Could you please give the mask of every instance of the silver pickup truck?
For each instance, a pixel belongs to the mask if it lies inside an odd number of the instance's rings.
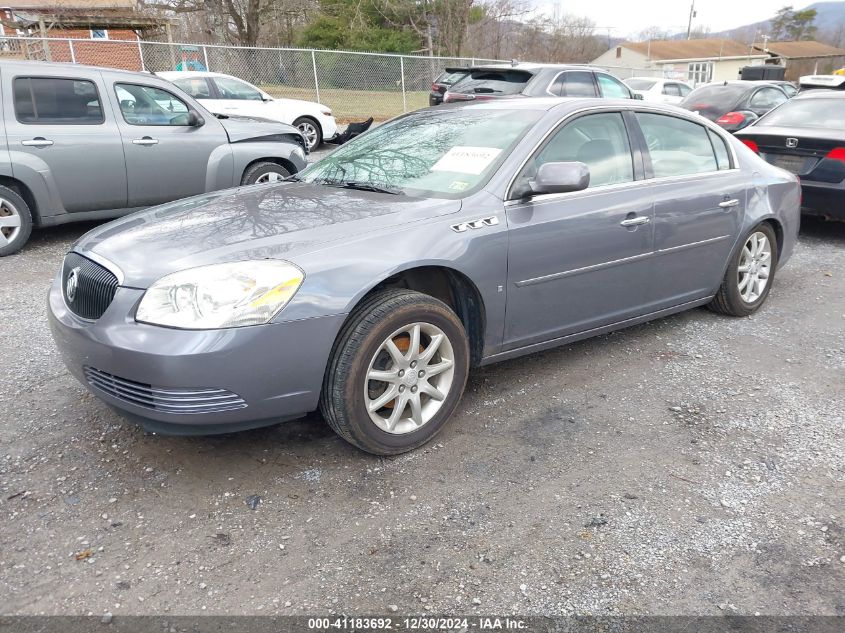
[[[34,226],[50,226],[74,221],[114,218],[136,210],[190,196],[229,187],[280,180],[306,167],[307,144],[301,133],[291,125],[247,119],[216,117],[171,83],[148,74],[74,65],[19,61],[3,63],[0,74],[0,257],[16,252],[25,244]]]

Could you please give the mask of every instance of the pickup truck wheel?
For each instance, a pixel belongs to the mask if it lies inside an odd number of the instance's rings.
[[[5,186],[0,186],[0,257],[12,254],[20,250],[29,239],[32,229],[32,218],[30,210],[27,204],[17,193]]]
[[[431,440],[446,423],[459,403],[467,379],[469,354],[468,340],[462,322],[446,304],[430,296],[407,290],[388,290],[374,295],[355,310],[339,335],[324,378],[320,407],[323,416],[334,431],[344,439],[365,451],[379,455],[393,455],[411,450]]]
[[[308,145],[308,150],[315,150],[322,142],[322,133],[321,128],[318,122],[310,117],[305,116],[297,118],[292,125],[297,128],[304,136]]]
[[[287,169],[276,163],[268,161],[259,161],[249,166],[245,171],[241,181],[241,185],[261,184],[281,181],[289,177],[290,173]]]
[[[772,287],[778,260],[777,240],[773,228],[768,224],[761,224],[756,227],[746,236],[738,253],[735,254],[728,267],[725,276],[717,294],[708,306],[713,311],[733,316],[748,316],[757,310],[765,301]]]

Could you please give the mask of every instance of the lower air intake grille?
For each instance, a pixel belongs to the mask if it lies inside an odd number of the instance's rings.
[[[247,407],[246,402],[234,393],[223,389],[173,389],[157,387],[129,380],[89,367],[84,367],[84,373],[90,385],[112,397],[137,406],[165,413],[178,414],[197,414],[223,412]]]

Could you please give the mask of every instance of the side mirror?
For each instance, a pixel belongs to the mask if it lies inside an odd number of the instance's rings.
[[[198,114],[195,110],[190,110],[188,113],[187,125],[191,127],[195,127],[197,128],[201,127],[206,123],[203,117]]]
[[[633,94],[633,99],[638,100],[644,100],[644,96],[640,93],[635,93],[637,92],[631,94]]]
[[[262,101],[267,102],[273,101],[273,99],[269,94],[262,92],[260,92]]]
[[[534,179],[529,181],[529,187],[534,195],[554,193],[561,193],[585,190],[589,186],[590,174],[588,166],[582,162],[549,162],[540,166]]]

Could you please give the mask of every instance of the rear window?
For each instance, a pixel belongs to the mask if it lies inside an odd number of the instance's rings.
[[[440,75],[434,83],[442,84],[450,86],[454,84],[465,77],[467,73],[463,71],[459,71],[455,72],[445,72]]]
[[[507,95],[519,94],[525,87],[532,77],[532,74],[525,71],[502,69],[504,70],[472,70],[468,76],[454,84],[452,92],[467,94],[484,94]]]
[[[681,106],[691,110],[718,110],[723,113],[731,110],[735,105],[752,87],[735,84],[705,85],[694,90],[682,101]]]
[[[13,83],[14,106],[17,119],[23,124],[87,125],[103,123],[104,117],[97,89],[93,82],[85,80],[38,77],[17,77]]]
[[[644,79],[628,79],[623,82],[628,85],[631,89],[636,90],[644,91],[649,90],[654,87],[657,82],[656,80]]]
[[[806,128],[820,128],[838,130],[845,130],[845,99],[828,98],[810,99],[799,98],[785,103],[763,117],[755,126],[776,126]]]

